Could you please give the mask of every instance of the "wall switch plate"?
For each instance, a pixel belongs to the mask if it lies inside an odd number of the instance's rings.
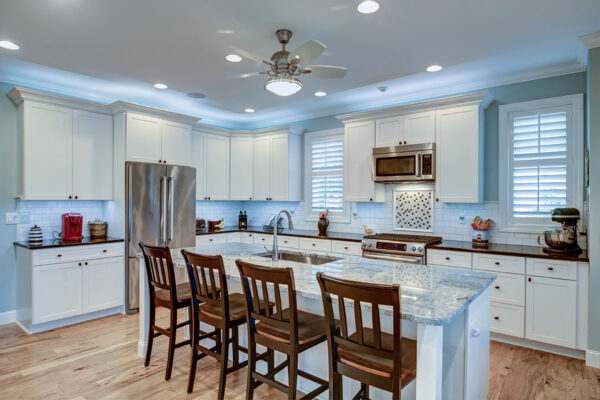
[[[31,214],[27,213],[10,212],[5,214],[5,224],[9,225],[22,224],[29,224],[30,222],[30,215]]]
[[[458,218],[458,223],[460,224],[464,224],[466,223],[466,219],[464,215],[460,215]]]

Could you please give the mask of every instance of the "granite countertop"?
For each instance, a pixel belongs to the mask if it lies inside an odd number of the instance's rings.
[[[384,283],[398,283],[401,287],[401,311],[403,319],[431,325],[447,325],[463,312],[469,303],[480,295],[496,279],[496,275],[492,273],[465,271],[421,265],[408,264],[346,256],[340,260],[321,265],[313,265],[281,260],[274,262],[269,258],[261,257],[256,254],[265,252],[263,246],[237,243],[228,243],[202,247],[190,248],[188,250],[207,255],[221,255],[224,261],[226,273],[229,279],[240,281],[239,273],[234,261],[239,259],[261,265],[277,267],[293,267],[296,289],[298,295],[314,299],[321,300],[320,288],[315,278],[316,272],[323,272],[330,275],[361,282]],[[172,251],[173,260],[177,267],[186,267],[179,248]]]
[[[278,235],[296,236],[301,237],[326,239],[361,242],[364,234],[360,233],[327,232],[327,236],[319,236],[318,230],[284,229],[282,231],[278,231]],[[262,226],[250,226],[246,229],[241,229],[237,227],[225,227],[224,229],[215,231],[202,230],[202,231],[197,230],[196,235],[214,234],[236,232],[247,232],[268,234],[272,234],[272,232],[265,231]]]
[[[31,245],[26,241],[14,242],[14,245],[32,250],[62,247],[76,246],[87,245],[102,244],[111,243],[124,242],[124,239],[120,238],[108,237],[100,239],[92,239],[89,237],[85,237],[80,241],[64,241],[60,239],[56,239],[44,240],[41,245]]]
[[[429,246],[428,249],[435,249],[457,251],[462,251],[513,256],[540,258],[545,258],[559,260],[585,262],[589,262],[587,251],[585,250],[579,255],[571,255],[549,254],[544,252],[542,247],[504,244],[498,244],[490,243],[487,248],[474,247],[470,241],[451,241],[445,240],[440,243]]]

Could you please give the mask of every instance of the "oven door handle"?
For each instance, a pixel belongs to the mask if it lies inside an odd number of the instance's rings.
[[[414,264],[422,264],[422,257],[417,257],[413,258],[398,256],[392,256],[384,255],[376,253],[366,252],[363,251],[363,258],[382,260],[389,261],[405,263]]]

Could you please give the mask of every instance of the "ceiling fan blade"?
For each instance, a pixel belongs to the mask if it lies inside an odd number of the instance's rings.
[[[274,64],[270,61],[260,56],[254,54],[242,49],[235,47],[230,47],[229,50],[234,53],[239,55],[244,58],[246,58],[269,65],[273,65]]]
[[[304,65],[320,56],[327,48],[324,44],[318,41],[314,40],[310,40],[299,47],[292,51],[288,57],[288,62],[297,64]]]
[[[315,65],[305,66],[302,72],[307,74],[312,77],[319,78],[344,78],[347,73],[347,68],[343,67],[333,66]]]
[[[231,75],[226,78],[230,79],[240,79],[256,76],[263,74],[265,73],[263,72],[253,72],[251,73],[247,73],[236,75]]]

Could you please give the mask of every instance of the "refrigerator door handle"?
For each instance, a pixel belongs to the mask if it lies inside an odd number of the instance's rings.
[[[165,200],[166,192],[165,187],[166,181],[166,177],[161,177],[160,180],[160,226],[159,245],[162,245],[164,243],[166,234],[166,220],[165,222],[166,214],[166,198]]]
[[[174,178],[168,177],[167,180],[167,190],[168,196],[167,194],[168,202],[168,227],[169,227],[167,239],[170,242],[173,238],[173,233],[174,207],[173,200],[174,202],[173,195],[173,184]]]

